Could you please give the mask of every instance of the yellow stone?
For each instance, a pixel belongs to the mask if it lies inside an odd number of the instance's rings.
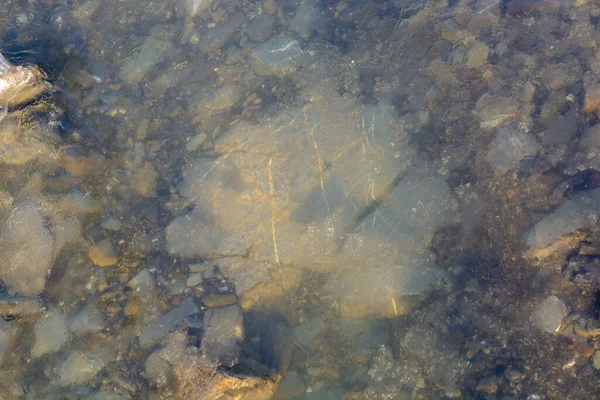
[[[118,258],[112,246],[111,242],[107,239],[105,239],[92,246],[89,251],[88,255],[92,262],[97,265],[103,267],[112,265],[117,264]]]

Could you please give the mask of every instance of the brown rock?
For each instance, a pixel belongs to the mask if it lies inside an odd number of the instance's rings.
[[[591,113],[597,111],[600,107],[600,85],[596,85],[586,89],[586,94],[584,106],[585,113]]]
[[[203,303],[209,308],[225,306],[235,304],[237,300],[236,296],[232,294],[224,295],[212,294],[202,298]]]
[[[229,398],[239,400],[268,400],[272,398],[277,389],[280,378],[278,375],[261,377],[249,376],[238,376],[216,371],[216,370],[199,366],[194,366],[174,365],[173,370],[177,385],[177,399],[193,400],[216,399],[224,399]]]
[[[111,242],[107,239],[105,239],[92,246],[89,251],[88,255],[94,264],[98,265],[102,267],[113,265],[117,263],[118,258],[112,246]]]

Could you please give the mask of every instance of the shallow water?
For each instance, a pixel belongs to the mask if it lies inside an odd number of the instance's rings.
[[[151,0],[21,0],[0,4],[0,51],[8,60],[1,73],[0,174],[0,399],[445,399],[588,399],[597,396],[600,362],[600,271],[599,216],[600,8],[590,0],[327,1]],[[14,89],[5,82],[17,82],[26,72],[35,77]]]

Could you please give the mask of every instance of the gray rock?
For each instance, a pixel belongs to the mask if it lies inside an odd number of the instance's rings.
[[[101,331],[105,327],[103,315],[94,306],[86,306],[76,313],[70,321],[69,326],[72,333],[79,336],[90,333],[96,333]]]
[[[143,331],[139,338],[141,347],[149,347],[155,344],[181,323],[188,316],[199,312],[199,308],[191,297],[188,297],[178,305],[164,315],[154,324]]]
[[[600,215],[600,189],[596,189],[588,192],[580,192],[564,203],[553,212],[547,215],[524,234],[524,239],[530,252],[544,248],[550,245],[563,236],[574,232],[578,230],[589,230],[596,231],[598,218]]]
[[[232,14],[227,21],[220,23],[213,28],[208,30],[201,38],[198,45],[201,51],[207,53],[211,53],[224,47],[232,37],[240,28],[244,20],[244,16],[240,13]]]
[[[255,17],[251,23],[249,23],[245,30],[245,32],[249,39],[255,42],[259,43],[264,41],[269,38],[273,29],[275,22],[275,16],[272,15],[266,12],[264,12]]]
[[[282,77],[296,71],[303,63],[303,52],[299,42],[288,37],[278,37],[269,40],[256,47],[253,51],[248,54],[249,61],[256,73],[260,75],[273,75]]]
[[[19,331],[19,325],[13,321],[11,322],[0,319],[0,362],[1,364],[5,356],[10,349],[13,344],[16,337]]]
[[[290,21],[289,26],[290,30],[291,30],[306,40],[313,36],[317,32],[318,26],[322,20],[320,9],[316,5],[310,4],[302,4],[297,10],[294,18]]]
[[[563,319],[568,313],[568,309],[564,302],[557,297],[553,295],[546,298],[542,303],[537,306],[532,315],[532,320],[539,329],[552,334],[556,334],[561,325]]]
[[[235,84],[226,84],[226,85],[216,89],[208,93],[201,93],[191,100],[194,113],[203,118],[211,118],[218,114],[229,110],[241,99],[243,92],[243,87]]]
[[[55,253],[53,236],[46,226],[45,222],[36,205],[33,201],[22,201],[13,209],[5,222],[0,233],[0,279],[4,280],[11,292],[18,292],[25,295],[37,295],[44,289],[46,278],[54,260]]]
[[[35,342],[31,352],[32,357],[37,358],[49,353],[57,352],[69,341],[70,337],[67,327],[66,318],[63,312],[57,309],[53,308],[41,315],[36,322],[34,329]]]
[[[509,98],[484,94],[479,99],[476,104],[475,108],[472,112],[480,119],[480,127],[485,130],[490,130],[504,123],[513,122],[518,119],[519,106],[516,100]]]
[[[59,383],[62,386],[68,386],[87,383],[92,379],[110,362],[115,360],[116,356],[116,351],[109,347],[100,347],[87,352],[83,352],[78,350],[73,350],[61,364],[58,369]]]
[[[244,258],[234,257],[229,257],[218,260],[215,264],[218,265],[219,271],[235,285],[237,295],[240,296],[260,283],[269,281],[271,277],[268,264],[264,262],[255,262]]]
[[[159,39],[153,36],[148,36],[138,51],[125,61],[119,73],[119,78],[126,83],[132,85],[140,83],[151,70],[164,59],[166,52],[172,48],[172,42]]]
[[[512,124],[510,125],[502,126],[498,131],[489,146],[486,155],[486,160],[492,167],[497,174],[503,175],[509,170],[518,166],[520,161],[526,158],[535,156],[541,148],[533,136],[520,128],[516,125]]]
[[[163,387],[167,386],[170,381],[170,375],[171,367],[168,361],[161,357],[161,350],[152,353],[147,359],[145,365],[145,376],[157,387]]]
[[[244,339],[243,320],[241,309],[236,305],[232,305],[224,307],[207,309],[204,315],[204,331],[201,344],[201,351],[203,360],[210,366],[225,366],[230,367],[237,363],[239,356],[239,343]]]

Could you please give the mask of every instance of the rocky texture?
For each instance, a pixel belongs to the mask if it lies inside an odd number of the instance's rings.
[[[250,40],[260,43],[268,39],[273,29],[276,20],[274,16],[268,13],[264,12],[254,18],[251,23],[249,23],[245,30],[246,34]]]
[[[62,348],[69,340],[70,336],[67,328],[66,317],[62,311],[53,308],[41,315],[38,319],[34,327],[35,342],[31,353],[33,358],[37,358],[46,354],[56,352]]]
[[[34,66],[16,66],[11,64],[4,56],[0,54],[0,106],[6,111],[14,108],[20,105],[30,102],[48,90],[52,86],[46,80],[46,75],[38,68]]]
[[[143,331],[139,338],[140,345],[143,347],[149,347],[155,344],[181,323],[184,319],[190,315],[198,313],[199,309],[194,300],[190,297],[189,297],[173,308],[154,323]]]
[[[596,189],[589,192],[581,192],[565,202],[553,212],[547,215],[525,233],[524,238],[527,248],[527,254],[534,256],[538,252],[551,245],[560,238],[568,234],[574,233],[578,230],[596,231],[598,216],[600,212],[600,189]]]
[[[110,266],[116,264],[118,261],[118,257],[115,252],[110,240],[106,239],[97,243],[90,248],[88,255],[91,261],[95,264],[102,267]]]
[[[320,26],[324,21],[321,17],[320,9],[314,4],[305,3],[298,8],[294,17],[289,24],[289,29],[296,33],[305,40],[309,39],[316,33]]]
[[[2,362],[5,356],[10,349],[13,344],[16,337],[19,331],[19,325],[13,322],[3,321],[5,320],[0,320],[0,363]]]
[[[231,367],[236,364],[239,358],[239,343],[244,339],[243,320],[241,311],[237,305],[232,305],[224,307],[206,309],[204,316],[204,330],[201,343],[201,349],[202,357],[206,364],[214,367],[219,366]]]
[[[240,12],[235,14],[231,15],[227,21],[219,23],[216,27],[208,30],[201,38],[198,45],[201,51],[207,53],[215,52],[225,46],[232,37],[240,28],[244,21],[244,17]]]
[[[475,106],[473,113],[480,119],[480,127],[485,130],[490,130],[504,123],[516,121],[518,118],[518,114],[519,108],[518,104],[514,99],[486,94],[485,94],[480,97]]]
[[[98,347],[85,352],[77,350],[71,351],[60,365],[58,371],[59,384],[62,386],[69,386],[88,382],[92,379],[110,362],[116,358],[116,352],[111,347]]]
[[[220,113],[231,109],[241,98],[243,93],[243,89],[241,86],[234,84],[227,84],[208,93],[201,93],[192,100],[192,106],[196,115],[197,115],[203,119],[210,118]]]
[[[502,175],[511,169],[518,166],[520,161],[528,157],[535,157],[540,148],[540,146],[532,135],[520,128],[514,124],[500,127],[488,148],[486,155],[486,160],[492,167],[497,174]]]
[[[561,326],[562,320],[568,313],[568,309],[564,302],[557,297],[553,295],[548,297],[540,304],[536,308],[533,313],[531,318],[534,323],[539,329],[549,333],[556,334]]]
[[[249,61],[256,73],[260,75],[273,75],[281,77],[288,75],[296,71],[303,64],[303,51],[298,41],[287,37],[278,37],[269,40],[256,47],[253,51],[248,54]]]
[[[32,201],[24,201],[15,206],[4,223],[0,235],[0,279],[4,280],[12,292],[18,292],[25,295],[37,295],[44,289],[46,278],[54,260],[56,252],[53,235],[48,229],[36,203]]]
[[[179,365],[175,365],[174,372],[178,386],[178,399],[207,399],[224,400],[232,397],[239,400],[264,400],[271,399],[276,391],[279,378],[278,376],[268,377],[256,377],[249,375],[234,375],[199,366],[188,367]]]
[[[37,122],[33,122],[23,125],[22,120],[26,115],[20,112],[14,112],[0,119],[0,163],[17,166],[21,166],[38,159],[46,164],[58,146],[59,138],[55,131],[49,126]]]
[[[172,43],[168,42],[163,39],[152,36],[148,36],[140,48],[124,62],[119,73],[119,78],[126,83],[132,85],[140,83],[155,66],[165,59],[165,53],[172,48]]]

